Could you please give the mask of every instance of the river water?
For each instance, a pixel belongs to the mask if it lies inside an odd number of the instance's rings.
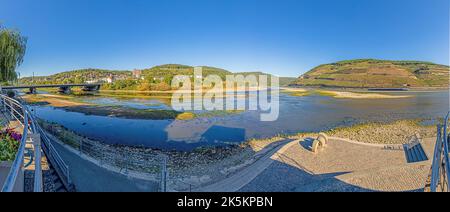
[[[84,136],[110,144],[117,144],[149,147],[169,150],[173,149],[187,151],[199,147],[215,145],[223,145],[242,142],[252,138],[266,138],[281,134],[293,134],[299,132],[316,132],[333,128],[367,122],[388,122],[401,119],[427,118],[432,119],[444,116],[449,109],[449,92],[439,91],[441,92],[406,92],[412,98],[382,99],[339,99],[323,96],[312,96],[298,97],[289,95],[285,93],[280,93],[279,101],[280,109],[279,118],[272,122],[260,122],[260,111],[246,111],[239,113],[216,116],[207,116],[189,120],[146,120],[90,115],[76,112],[71,112],[48,106],[33,106],[37,116],[43,119],[60,124]],[[166,101],[155,98],[122,98],[103,96],[83,96],[83,101],[107,105],[117,105],[137,109],[151,109],[162,110],[171,108]],[[391,95],[406,95],[401,92],[390,92]]]

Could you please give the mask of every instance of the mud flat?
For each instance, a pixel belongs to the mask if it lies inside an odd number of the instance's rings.
[[[82,113],[87,115],[91,115],[115,117],[130,119],[153,120],[189,120],[204,117],[217,117],[237,114],[243,112],[239,110],[223,111],[209,111],[204,113],[198,114],[191,112],[181,112],[173,110],[147,109],[137,109],[123,106],[111,105],[101,105],[84,102],[73,96],[69,96],[52,94],[35,94],[33,95],[24,95],[22,98],[31,105],[47,105],[65,110],[65,111]]]
[[[363,93],[351,92],[335,91],[325,90],[321,90],[317,93],[327,96],[331,96],[335,98],[352,99],[392,99],[405,98],[409,98],[412,96],[406,95],[390,95],[386,94],[370,93]]]
[[[75,102],[74,97],[68,96],[49,94],[28,94],[30,95],[25,95],[21,97],[27,102],[31,104],[48,105],[50,105],[56,107],[60,107],[79,106],[86,106],[91,104],[76,101]]]
[[[292,96],[300,96],[298,97],[315,95],[322,96],[329,96],[334,98],[343,99],[389,99],[408,98],[413,96],[407,95],[394,95],[377,93],[373,93],[373,91],[368,92],[356,91],[338,91],[332,90],[316,89],[294,88],[282,88],[281,91],[288,94]]]

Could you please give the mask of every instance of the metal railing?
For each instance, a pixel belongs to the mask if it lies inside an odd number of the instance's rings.
[[[10,171],[2,187],[2,192],[12,192],[16,184],[17,179],[22,169],[24,161],[25,150],[27,141],[29,138],[29,127],[28,123],[29,113],[23,108],[19,102],[3,95],[0,95],[2,101],[4,113],[8,113],[11,117],[13,119],[19,122],[23,127],[22,136],[18,150],[15,159],[12,164]],[[39,178],[35,181],[39,181],[39,179],[42,179],[42,174],[38,175],[39,171],[35,176],[35,178]],[[18,112],[19,107],[22,111],[22,113]],[[37,161],[37,157],[33,160]]]
[[[37,132],[41,135],[42,143],[42,149],[44,152],[47,158],[51,163],[55,169],[65,187],[66,187],[68,191],[74,191],[75,189],[70,177],[70,171],[69,167],[64,161],[55,148],[52,143],[52,140],[47,134],[41,127],[39,124],[35,124]],[[35,119],[33,118],[33,120],[37,120]]]
[[[70,191],[74,189],[70,179],[69,168],[67,164],[62,159],[52,144],[51,140],[45,132],[39,125],[27,106],[17,100],[4,95],[0,95],[0,103],[2,103],[3,113],[10,116],[11,120],[20,122],[18,123],[23,126],[22,139],[15,159],[1,191],[4,192],[12,192],[19,174],[23,167],[26,144],[29,139],[34,147],[35,174],[34,179],[34,192],[43,192],[41,160],[41,150],[42,150],[60,178],[65,187]]]
[[[433,160],[432,165],[431,174],[430,191],[433,192],[441,191],[442,192],[450,192],[450,183],[449,185],[450,177],[450,169],[449,142],[448,126],[450,111],[445,118],[443,124],[439,124],[437,127],[437,135],[436,144],[434,150]]]

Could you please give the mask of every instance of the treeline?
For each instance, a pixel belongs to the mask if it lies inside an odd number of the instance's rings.
[[[96,81],[103,82],[102,89],[107,90],[128,90],[151,91],[157,90],[160,91],[164,91],[171,90],[171,83],[173,78],[177,75],[186,75],[191,76],[191,81],[194,81],[194,67],[185,65],[175,64],[169,64],[152,67],[148,69],[144,69],[133,74],[133,71],[117,71],[98,69],[86,69],[63,72],[49,76],[30,77],[20,78],[21,84],[76,84]],[[203,76],[212,75],[219,75],[224,81],[227,75],[232,75],[233,73],[227,70],[208,66],[202,66],[202,72]],[[261,75],[269,75],[261,72],[243,72],[234,74],[241,74],[245,76],[250,74]],[[286,84],[288,84],[296,79],[293,78],[281,78],[279,79]],[[108,82],[109,77],[113,82]]]
[[[0,23],[0,84],[5,85],[17,80],[18,75],[15,69],[22,64],[23,60],[26,50],[27,38],[21,35],[19,31],[5,28]]]
[[[58,73],[50,76],[45,76],[25,77],[20,79],[20,84],[72,84],[85,83],[89,81],[93,81],[105,79],[109,77],[116,78],[121,78],[125,79],[126,78],[131,77],[131,72],[125,71],[115,71],[99,69],[80,69],[82,70],[77,70]]]

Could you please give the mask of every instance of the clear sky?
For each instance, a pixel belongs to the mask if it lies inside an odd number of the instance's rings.
[[[119,70],[128,70],[169,63],[215,66],[233,71],[262,71],[282,76],[297,76],[320,64],[346,59],[367,58],[413,60],[421,60],[444,64],[449,64],[449,0],[0,0],[0,21],[9,28],[16,28],[29,38],[27,52],[24,63],[19,69],[21,76],[30,76],[34,71],[36,75],[44,75],[81,68],[101,68]]]

